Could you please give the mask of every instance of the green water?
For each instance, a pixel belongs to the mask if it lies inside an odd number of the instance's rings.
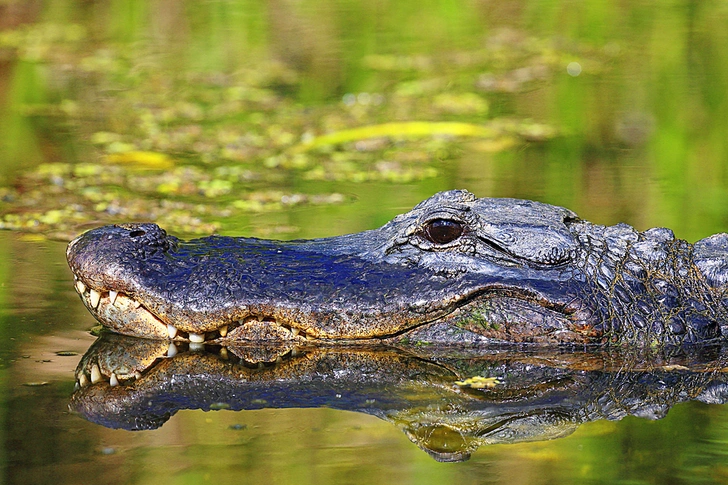
[[[213,232],[281,238],[317,237],[374,228],[440,189],[466,188],[480,196],[531,198],[567,207],[599,224],[626,222],[640,229],[665,225],[689,242],[728,228],[728,17],[728,4],[722,1],[617,2],[613,1],[348,1],[72,2],[0,2],[0,226],[10,230],[0,233],[0,466],[4,483],[718,483],[728,482],[728,415],[724,406],[690,403],[677,405],[660,421],[637,418],[586,423],[568,437],[549,441],[481,447],[466,463],[439,464],[411,443],[395,426],[371,416],[329,409],[180,412],[157,431],[129,432],[96,426],[66,411],[77,361],[94,339],[87,332],[95,323],[76,297],[64,257],[65,240],[87,228],[109,222],[150,219],[183,236]]]

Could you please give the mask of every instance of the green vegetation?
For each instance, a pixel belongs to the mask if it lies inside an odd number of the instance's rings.
[[[262,411],[256,414],[181,412],[159,431],[129,435],[84,424],[65,412],[71,372],[61,386],[49,377],[22,380],[16,367],[26,345],[61,329],[90,327],[92,321],[75,299],[63,262],[63,248],[44,239],[66,240],[94,224],[149,219],[182,236],[214,232],[284,238],[315,237],[374,228],[438,190],[465,187],[478,195],[532,198],[568,207],[591,221],[608,224],[624,221],[643,229],[656,225],[672,227],[681,238],[693,240],[728,228],[728,4],[718,0],[696,2],[534,1],[269,1],[146,2],[141,0],[24,2],[5,0],[0,7],[0,227],[23,233],[2,232],[0,315],[3,400],[0,463],[17,482],[78,482],[78,466],[118,483],[200,482],[331,483],[723,483],[728,472],[726,408],[695,403],[677,407],[661,422],[635,418],[586,424],[569,437],[554,441],[482,448],[468,464],[436,464],[390,425],[369,417],[324,410]],[[25,387],[11,383],[47,381],[47,386]],[[51,352],[65,351],[68,340]]]

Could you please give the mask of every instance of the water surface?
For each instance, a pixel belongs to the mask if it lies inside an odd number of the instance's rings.
[[[585,422],[560,439],[480,446],[465,463],[438,463],[410,441],[397,425],[367,414],[334,408],[180,411],[158,429],[134,432],[104,428],[68,411],[77,362],[95,339],[88,331],[95,323],[75,295],[64,255],[65,241],[88,227],[109,222],[152,219],[182,237],[212,232],[282,238],[319,237],[374,228],[439,190],[465,187],[480,196],[521,197],[566,206],[597,224],[627,222],[641,230],[654,226],[669,226],[689,242],[728,228],[728,126],[728,10],[723,2],[516,1],[512,2],[271,2],[229,1],[176,3],[121,2],[4,2],[0,10],[0,225],[10,230],[0,233],[1,423],[0,465],[6,483],[444,483],[725,483],[727,476],[728,407],[689,401],[675,404],[662,420],[639,417]]]

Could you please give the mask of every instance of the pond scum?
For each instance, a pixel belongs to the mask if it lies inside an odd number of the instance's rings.
[[[26,66],[17,70],[15,97],[11,102],[15,114],[5,121],[17,123],[17,132],[28,122],[47,124],[67,136],[74,154],[13,172],[12,184],[0,188],[0,228],[36,233],[58,239],[68,239],[86,225],[126,220],[154,220],[175,233],[194,235],[220,231],[241,214],[279,211],[296,205],[345,204],[350,197],[331,189],[331,182],[342,184],[405,184],[438,177],[466,146],[474,150],[493,152],[552,139],[559,130],[547,124],[490,115],[488,98],[502,91],[524,90],[543,81],[565,56],[547,42],[513,33],[490,39],[501,48],[453,53],[453,60],[436,56],[366,56],[358,60],[366,69],[389,80],[377,93],[346,93],[319,103],[303,104],[291,93],[301,89],[301,75],[280,63],[237,66],[225,72],[159,72],[159,65],[148,60],[162,55],[149,44],[129,51],[110,43],[90,49],[88,35],[81,25],[39,24],[1,33],[0,47]],[[297,233],[296,227],[253,228],[254,235]]]

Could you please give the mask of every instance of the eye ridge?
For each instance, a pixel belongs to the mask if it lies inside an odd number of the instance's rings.
[[[428,222],[423,229],[423,236],[429,241],[435,244],[447,244],[459,238],[465,231],[465,224],[459,221],[448,219],[435,219]]]

